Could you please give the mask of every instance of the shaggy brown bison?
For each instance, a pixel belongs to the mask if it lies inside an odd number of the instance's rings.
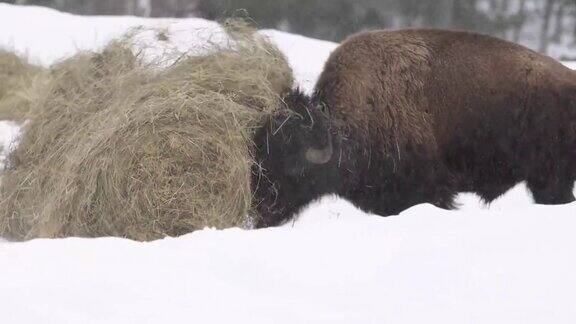
[[[452,208],[454,195],[459,191],[475,192],[488,203],[521,181],[526,181],[537,204],[560,204],[574,201],[573,188],[576,177],[576,73],[550,58],[518,45],[495,38],[470,32],[427,29],[410,29],[394,31],[375,31],[359,34],[346,40],[332,53],[318,82],[312,99],[296,94],[286,102],[296,111],[295,117],[274,119],[257,134],[257,157],[263,170],[254,187],[261,217],[258,226],[276,225],[283,222],[308,203],[324,194],[335,193],[349,200],[362,209],[383,216],[397,213],[414,204],[428,202],[443,208]]]

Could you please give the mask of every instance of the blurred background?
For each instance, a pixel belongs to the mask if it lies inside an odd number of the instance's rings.
[[[339,41],[351,34],[364,30],[379,28],[419,27],[424,26],[475,30],[517,42],[559,59],[570,60],[576,59],[576,0],[0,0],[11,4],[48,6],[63,11],[85,15],[129,15],[151,17],[201,17],[213,20],[229,16],[248,16],[256,22],[259,28],[271,28],[321,39]]]

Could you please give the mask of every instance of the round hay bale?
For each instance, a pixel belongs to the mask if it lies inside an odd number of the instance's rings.
[[[11,120],[22,121],[28,114],[33,101],[37,99],[40,95],[41,89],[46,81],[43,68],[31,65],[14,53],[3,50],[0,50],[0,120]]]
[[[255,35],[245,24],[234,23],[227,26],[233,46],[215,46],[208,54],[192,57],[183,56],[168,68],[161,68],[132,53],[132,45],[127,40],[112,42],[100,53],[82,53],[52,68],[47,94],[35,104],[40,108],[26,125],[18,147],[9,155],[0,190],[0,236],[15,240],[75,236],[88,237],[115,236],[144,241],[185,234],[205,227],[226,228],[245,224],[251,207],[250,177],[253,162],[251,151],[253,130],[280,107],[279,97],[293,86],[292,72],[283,55],[268,41]]]

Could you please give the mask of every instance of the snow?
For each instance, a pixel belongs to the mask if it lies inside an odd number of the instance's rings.
[[[574,301],[576,263],[573,258],[575,218],[567,211],[557,207],[527,206],[514,213],[480,211],[462,212],[441,211],[429,205],[414,206],[397,217],[384,218],[364,215],[342,201],[330,201],[304,215],[297,223],[281,228],[252,231],[233,229],[218,231],[208,229],[176,239],[167,239],[150,243],[139,243],[113,238],[95,239],[37,240],[26,243],[6,243],[0,250],[2,285],[0,296],[4,320],[8,323],[123,323],[130,322],[163,323],[205,322],[216,323],[236,322],[263,323],[437,323],[571,323],[576,317]]]
[[[296,221],[282,227],[259,230],[228,229],[224,230],[205,229],[182,237],[142,243],[117,238],[36,240],[23,243],[0,242],[0,322],[8,323],[302,323],[574,323],[576,319],[576,234],[576,203],[560,206],[541,206],[533,204],[522,183],[489,206],[483,206],[475,195],[459,195],[460,210],[447,211],[425,204],[412,207],[397,216],[384,218],[365,214],[340,198],[327,197],[307,208]],[[38,63],[49,65],[80,50],[97,48],[135,26],[166,28],[171,36],[170,44],[152,44],[154,56],[166,49],[193,50],[211,40],[219,29],[215,23],[198,19],[144,19],[129,17],[79,17],[39,7],[18,7],[0,4],[0,46],[14,49]],[[301,86],[309,92],[334,44],[270,30],[260,32],[271,38],[288,57]],[[1,122],[0,143],[8,149],[18,132],[16,124]],[[152,32],[142,40],[154,40]]]
[[[13,50],[21,54],[26,54],[33,63],[45,65],[50,65],[79,51],[99,49],[113,39],[119,38],[131,28],[140,27],[144,29],[154,27],[161,29],[165,29],[178,39],[174,42],[180,49],[187,44],[196,44],[220,30],[217,24],[208,20],[196,19],[191,20],[161,19],[156,20],[134,17],[108,17],[102,16],[86,18],[56,11],[52,9],[41,7],[19,7],[6,4],[0,4],[0,20],[3,26],[10,26],[10,32],[4,31],[0,34],[0,46]]]
[[[19,129],[20,129],[18,125],[12,122],[6,121],[0,121],[0,170],[2,170],[4,166],[4,162],[6,155],[13,146],[13,144],[16,140],[19,133]]]
[[[298,35],[289,34],[284,32],[273,30],[265,30],[260,33],[267,36],[277,44],[279,48],[288,58],[294,72],[296,81],[303,90],[310,91],[314,87],[315,83],[323,68],[323,64],[327,59],[332,50],[336,48],[337,44],[331,42],[312,39]]]
[[[576,61],[573,61],[569,62],[565,62],[565,65],[572,69],[576,70]]]

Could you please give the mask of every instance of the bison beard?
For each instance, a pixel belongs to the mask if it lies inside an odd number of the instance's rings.
[[[292,120],[283,126],[281,134],[269,132],[281,122],[273,121],[256,136],[257,155],[262,167],[258,183],[253,186],[261,218],[257,226],[270,226],[283,223],[311,201],[325,194],[338,194],[366,211],[384,216],[396,214],[413,205],[427,202],[443,208],[452,208],[454,196],[461,191],[478,193],[488,204],[521,181],[526,181],[537,204],[562,204],[574,201],[573,189],[576,178],[576,73],[550,58],[518,45],[491,37],[469,32],[426,29],[410,29],[395,31],[376,31],[359,34],[348,39],[331,54],[319,79],[312,99],[300,97],[300,104],[288,103],[289,108],[299,111],[305,118]],[[325,147],[328,140],[332,141],[333,153],[330,160],[321,164],[311,164],[301,152],[311,147]],[[330,116],[326,116],[317,108],[323,106],[329,110]],[[301,131],[298,124],[312,125],[306,132]],[[270,155],[270,141],[274,142],[274,152]]]

